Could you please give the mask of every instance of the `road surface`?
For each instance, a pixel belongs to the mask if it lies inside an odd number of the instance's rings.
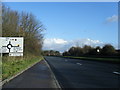
[[[115,74],[114,72],[118,72],[119,66],[116,64],[106,63],[94,61],[83,60],[75,59],[71,59],[59,57],[55,57],[47,56],[45,58],[47,62],[48,62],[54,73],[59,83],[62,88],[119,88],[119,82],[120,78],[119,80],[120,75]]]
[[[7,90],[5,89],[8,88],[57,88],[56,84],[52,75],[50,71],[50,70],[46,64],[44,60],[41,61],[30,68],[24,72],[23,73],[12,80],[4,85],[3,86],[3,90]],[[8,90],[10,89],[7,89]]]

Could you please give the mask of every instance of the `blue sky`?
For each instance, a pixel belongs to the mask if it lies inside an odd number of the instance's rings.
[[[105,43],[103,44],[109,43],[115,46],[116,47],[118,43],[118,28],[117,24],[118,8],[118,3],[116,2],[74,2],[57,2],[59,3],[51,2],[46,3],[42,2],[37,2],[33,3],[28,2],[20,3],[7,2],[6,5],[10,7],[12,9],[21,12],[21,11],[30,12],[34,14],[38,20],[42,21],[42,22],[45,26],[47,30],[43,33],[45,33],[45,39],[46,39],[45,43],[47,47],[45,48],[49,49],[47,48],[55,49],[53,46],[59,47],[62,43],[64,46],[66,45],[65,42],[70,47],[68,44],[69,41],[69,43],[74,41],[79,42],[77,41],[81,42],[85,40],[87,40],[86,42],[91,40],[94,42],[94,41],[98,40],[101,43]],[[61,49],[64,50],[68,48],[66,47],[65,49],[62,45],[59,50]],[[61,43],[56,43],[56,41],[60,41]],[[54,45],[51,44],[53,44],[54,42]],[[49,41],[49,45],[48,43]]]

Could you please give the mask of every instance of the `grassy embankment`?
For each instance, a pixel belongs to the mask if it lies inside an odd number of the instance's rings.
[[[116,63],[120,63],[120,59],[118,58],[107,58],[95,57],[81,57],[69,56],[64,56],[64,57],[76,59],[89,60],[100,61],[109,62]]]
[[[9,78],[15,75],[23,70],[36,63],[36,62],[40,62],[38,61],[43,60],[43,57],[29,56],[25,57],[3,57],[2,64],[2,80],[8,79]]]

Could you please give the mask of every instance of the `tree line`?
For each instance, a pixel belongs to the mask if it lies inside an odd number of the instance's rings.
[[[61,55],[59,51],[51,50],[44,50],[42,53],[42,55],[47,56],[60,56]]]
[[[23,12],[19,12],[14,10],[12,10],[8,7],[4,5],[6,4],[3,4],[2,7],[2,36],[5,37],[24,37],[24,55],[30,54],[35,55],[40,55],[42,51],[41,48],[42,50],[43,40],[43,35],[42,33],[45,29],[43,24],[41,23],[43,22],[38,21],[32,13]]]
[[[116,56],[120,55],[120,51],[119,50],[115,50],[115,49],[112,45],[108,44],[107,44],[102,47],[102,48],[98,46],[96,47],[92,47],[88,45],[86,45],[82,47],[72,47],[67,51],[63,52],[63,56],[93,56],[91,55],[98,56]]]

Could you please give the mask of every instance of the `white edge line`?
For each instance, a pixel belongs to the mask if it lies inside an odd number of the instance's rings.
[[[56,84],[58,87],[59,88],[61,89],[61,87],[59,83],[54,74],[48,63],[45,59],[44,57],[44,60],[50,70],[52,74]]]

